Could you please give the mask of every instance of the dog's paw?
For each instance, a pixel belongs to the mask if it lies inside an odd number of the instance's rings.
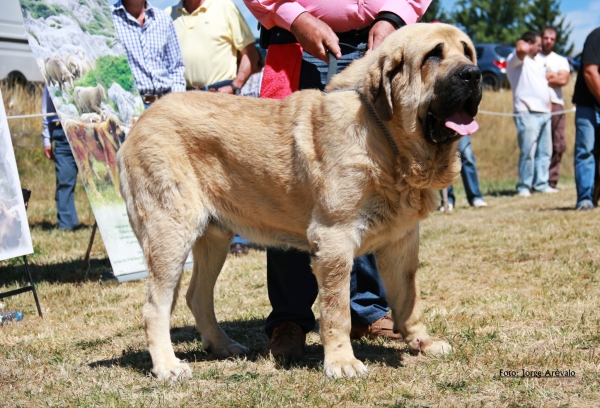
[[[152,370],[153,376],[160,380],[169,380],[173,381],[180,380],[186,380],[192,378],[192,370],[188,364],[179,361],[170,365],[159,366],[155,366]]]
[[[359,360],[353,357],[350,359],[346,359],[339,361],[332,361],[330,362],[326,361],[324,365],[324,370],[327,377],[332,378],[353,377],[362,375],[366,374],[368,370],[364,364]]]
[[[421,351],[426,354],[439,355],[444,355],[448,354],[452,351],[452,347],[447,341],[439,340],[434,340]]]
[[[447,341],[441,340],[434,340],[428,337],[424,338],[417,337],[412,340],[408,343],[409,348],[415,353],[419,353],[435,355],[443,355],[448,354],[452,351],[452,347]]]
[[[248,350],[243,346],[234,342],[229,343],[218,346],[214,346],[210,344],[205,348],[203,343],[203,348],[213,354],[216,358],[221,359],[225,359],[231,357],[239,356],[243,355],[248,354]]]

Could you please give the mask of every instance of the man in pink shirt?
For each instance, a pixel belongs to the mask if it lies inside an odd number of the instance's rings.
[[[431,0],[341,0],[337,1],[323,0],[244,0],[251,12],[269,32],[269,45],[261,96],[280,99],[296,89],[325,89],[327,74],[328,51],[337,58],[337,73],[368,51],[375,48],[389,35],[404,25],[417,22],[424,14]],[[266,322],[266,330],[271,340],[265,352],[281,362],[302,358],[307,333],[315,327],[315,317],[311,309],[318,293],[317,282],[310,269],[310,254],[294,250],[267,249],[267,270],[269,298],[273,309]],[[400,335],[393,333],[393,322],[387,314],[389,310],[374,255],[370,254],[355,259],[351,279],[351,309],[352,325],[351,338],[367,337],[371,338],[384,337],[395,340],[401,339]],[[282,78],[290,84],[273,84],[268,82],[276,82]]]

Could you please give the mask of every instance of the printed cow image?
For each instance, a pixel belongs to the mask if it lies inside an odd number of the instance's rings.
[[[118,194],[120,194],[116,156],[117,151],[120,147],[124,133],[118,120],[113,116],[108,116],[105,120],[99,123],[86,123],[76,120],[69,120],[65,123],[64,128],[79,166],[84,184],[93,191],[96,196],[100,196],[94,181],[94,177],[100,180],[110,179]],[[105,164],[109,169],[108,175],[99,175],[94,171],[93,164],[94,160]]]

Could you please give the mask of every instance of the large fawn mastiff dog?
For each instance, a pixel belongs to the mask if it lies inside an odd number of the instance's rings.
[[[152,374],[161,379],[190,378],[191,367],[176,358],[169,337],[170,316],[176,300],[184,262],[191,249],[194,259],[193,274],[186,298],[205,348],[221,359],[245,353],[246,349],[228,337],[217,324],[213,303],[213,288],[227,255],[234,230],[255,243],[271,246],[291,246],[312,253],[312,268],[319,284],[320,330],[325,353],[324,370],[329,377],[354,376],[368,371],[354,356],[349,337],[350,328],[349,287],[353,258],[375,251],[395,326],[412,351],[438,354],[450,351],[449,343],[431,339],[422,320],[421,302],[416,278],[419,244],[419,222],[437,207],[439,190],[452,184],[461,169],[456,145],[461,136],[473,133],[478,127],[474,120],[481,97],[481,80],[472,43],[463,32],[446,24],[416,24],[402,28],[387,38],[382,44],[332,79],[325,93],[315,90],[297,92],[283,100],[265,100],[199,92],[171,94],[152,105],[133,128],[118,154],[121,190],[132,227],[143,249],[149,272],[147,295],[142,314],[153,365]]]

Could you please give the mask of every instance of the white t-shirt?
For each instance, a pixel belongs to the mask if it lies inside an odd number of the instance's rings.
[[[568,61],[566,58],[552,51],[550,54],[546,55],[538,53],[535,58],[536,60],[544,65],[546,69],[546,71],[556,73],[560,71],[565,71],[570,72],[570,67]],[[550,94],[552,103],[559,104],[564,106],[564,102],[563,98],[562,87],[554,88],[550,87]]]
[[[507,75],[513,92],[514,108],[514,112],[520,112],[527,111],[549,113],[550,93],[548,83],[546,79],[546,68],[540,63],[526,55],[524,59],[520,60],[515,51],[507,57]]]

